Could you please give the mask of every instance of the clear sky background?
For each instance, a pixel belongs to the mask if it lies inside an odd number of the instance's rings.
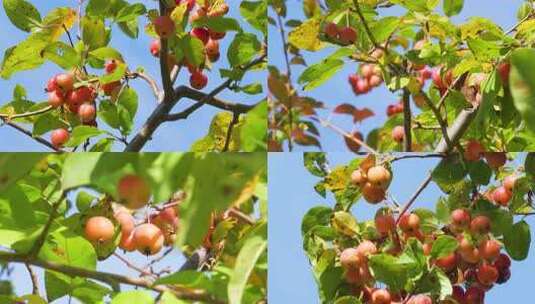
[[[156,132],[152,140],[145,146],[144,151],[180,151],[189,150],[191,144],[207,134],[209,125],[213,117],[219,110],[209,106],[205,106],[185,120],[163,124]],[[110,45],[121,52],[131,70],[141,66],[160,83],[159,64],[156,58],[152,57],[149,51],[150,38],[142,31],[147,22],[147,18],[141,17],[139,21],[140,25],[140,34],[137,40],[130,39],[115,26],[112,32],[112,39]],[[62,70],[57,65],[48,62],[39,69],[21,72],[14,75],[8,80],[0,79],[0,107],[11,100],[13,88],[18,84],[24,86],[27,90],[29,100],[39,102],[46,101],[47,97],[44,91],[48,79]],[[7,126],[0,127],[0,151],[48,151],[46,147]],[[130,81],[131,86],[136,90],[139,96],[139,103],[138,114],[135,119],[135,126],[134,130],[138,130],[156,106],[156,101],[152,92],[146,83],[141,80]],[[10,22],[3,8],[0,11],[0,27],[2,31],[0,38],[0,53],[2,57],[6,49],[18,43],[26,38],[28,34],[14,27]],[[226,57],[226,51],[236,33],[229,33],[221,43],[221,58],[214,66],[214,72],[209,74],[208,86],[202,91],[209,92],[224,81],[219,77],[219,69],[229,67]],[[32,1],[43,17],[51,10],[56,7],[66,6],[75,7],[78,1],[74,0],[63,0],[37,1]],[[237,94],[228,90],[217,96],[224,100],[249,104],[254,104],[262,99],[262,94],[252,96],[243,94]],[[239,10],[240,1],[228,1],[230,8],[229,16],[237,19],[246,32],[254,32],[261,41],[262,34],[253,30],[241,17]],[[265,72],[249,72],[241,83],[247,85],[256,81],[263,84],[266,77]],[[189,73],[183,69],[175,85],[185,84],[189,85]],[[183,99],[175,108],[176,113],[191,105],[192,101]],[[142,1],[149,9],[157,7],[157,1]],[[115,150],[122,150],[123,145],[116,145]],[[105,126],[104,122],[100,124],[101,128]],[[48,138],[49,133],[43,137]]]
[[[324,103],[327,109],[322,111],[318,111],[318,115],[324,119],[328,118],[329,114],[336,105],[344,103],[349,103],[359,108],[369,107],[377,116],[369,118],[359,125],[353,125],[350,115],[333,115],[332,122],[347,131],[358,130],[366,134],[371,130],[383,125],[386,120],[386,109],[387,105],[395,103],[399,100],[399,95],[390,93],[384,85],[373,89],[370,93],[356,97],[353,93],[348,83],[347,78],[349,74],[353,73],[357,70],[358,64],[354,62],[347,64],[328,81],[321,86],[311,91],[305,92],[300,91],[299,95],[312,97]],[[516,12],[523,0],[465,0],[463,12],[459,15],[452,18],[455,23],[464,23],[472,16],[479,16],[488,18],[505,29],[512,27],[516,22]],[[269,64],[277,67],[282,71],[286,70],[281,39],[277,28],[271,25],[269,29]],[[329,129],[318,126],[321,136],[321,142],[323,150],[336,152],[348,151],[341,136]],[[302,1],[290,0],[286,1],[288,8],[288,16],[285,20],[295,19],[304,20],[304,15],[302,9]],[[309,65],[318,62],[333,52],[337,48],[329,47],[319,52],[302,51],[306,61]],[[380,16],[396,16],[405,13],[405,10],[397,7],[380,10]],[[293,65],[292,70],[293,84],[297,86],[297,80],[299,76],[306,67]],[[294,151],[317,151],[317,147],[302,147],[295,144]],[[275,16],[271,10],[270,15]]]
[[[320,180],[313,176],[304,168],[302,155],[297,153],[271,153],[269,157],[269,193],[270,197],[269,254],[269,298],[271,303],[305,303],[310,304],[319,303],[317,289],[308,260],[302,248],[301,227],[302,218],[310,208],[321,205],[334,206],[334,198],[330,195],[325,200],[313,190],[313,186]],[[529,257],[521,262],[512,262],[512,277],[505,285],[497,285],[486,295],[486,304],[518,303],[522,300],[532,299],[532,288],[535,269],[535,245],[532,241]],[[393,166],[394,178],[389,190],[398,202],[403,203],[408,200],[425,178],[427,173],[438,164],[438,159],[410,159],[394,162]],[[433,182],[417,199],[413,208],[429,208],[433,210],[438,198],[442,193]],[[359,201],[351,211],[358,220],[367,220],[373,217],[378,207]],[[329,153],[328,157],[331,167],[346,164],[355,157],[349,153]],[[532,239],[535,240],[535,219],[529,216],[527,220],[532,228]],[[523,164],[524,155],[517,159]]]

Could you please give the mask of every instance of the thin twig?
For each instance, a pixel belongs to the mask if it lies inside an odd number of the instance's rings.
[[[232,120],[229,125],[227,131],[224,147],[222,152],[226,152],[229,150],[230,144],[232,137],[233,130],[235,126],[239,121],[239,118],[240,114],[238,113],[233,113]]]
[[[25,266],[30,276],[32,284],[32,294],[39,296],[40,296],[39,285],[38,277],[34,270],[32,268],[28,263],[25,263]]]
[[[432,177],[430,173],[408,201],[402,208],[398,217],[396,220],[396,225],[400,223],[399,222],[402,217],[412,205],[418,197],[423,191],[430,183],[432,179]]]
[[[16,114],[12,114],[0,113],[0,117],[5,118],[10,120],[13,119],[29,117],[38,115],[46,113],[53,110],[54,108],[51,106],[47,106],[47,107],[34,111]]]
[[[375,47],[375,48],[382,49],[387,54],[387,50],[378,44],[369,27],[366,20],[365,19],[360,7],[358,0],[353,0],[353,2],[360,20],[361,21],[368,36],[368,37],[372,43]]]
[[[157,83],[156,80],[147,74],[143,72],[135,72],[128,74],[125,76],[132,78],[132,79],[139,78],[147,82],[151,88],[152,91],[156,98],[157,98],[158,102],[161,102],[163,99],[163,93],[159,88]]]
[[[154,274],[149,271],[142,269],[133,264],[119,254],[115,252],[112,254],[128,267],[138,272],[143,275],[148,276],[154,276]]]
[[[347,138],[351,140],[362,147],[369,152],[378,155],[379,153],[369,146],[363,141],[357,138],[346,132],[342,129],[328,121],[318,118],[319,121],[323,126],[331,129],[340,135],[344,136],[344,138]]]
[[[286,73],[290,87],[291,87],[292,78],[291,77],[291,67],[288,52],[288,46],[282,18],[279,13],[277,15],[278,23],[280,36],[281,36],[283,52],[285,60],[287,72]],[[288,121],[289,119],[288,126],[289,130],[288,137],[288,147],[290,153],[293,149],[293,141],[292,137],[293,127],[293,113],[292,108],[293,110],[292,98],[288,98]]]
[[[404,138],[403,136],[404,150],[406,152],[412,152],[412,116],[410,104],[410,94],[409,90],[405,88],[403,90],[402,103],[403,101],[404,127]]]
[[[0,116],[0,120],[2,120],[4,124],[22,133],[36,141],[41,144],[46,146],[54,151],[58,152],[62,152],[62,150],[56,147],[51,143],[45,139],[39,136],[34,136],[31,131],[27,130],[24,128],[14,123],[8,121],[7,122],[5,118],[1,117]]]

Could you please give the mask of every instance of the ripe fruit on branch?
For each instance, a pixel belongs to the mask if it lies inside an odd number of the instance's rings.
[[[368,182],[364,184],[364,185],[361,189],[363,197],[367,202],[372,204],[376,204],[384,200],[385,198],[386,193],[385,189],[369,182]]]
[[[392,301],[391,295],[389,291],[385,289],[376,289],[376,290],[372,292],[371,301],[372,304],[390,304]]]
[[[477,278],[480,283],[484,285],[490,285],[494,284],[497,280],[499,275],[498,270],[493,266],[486,263],[482,263],[478,268],[477,274]]]
[[[399,143],[403,142],[405,135],[405,131],[403,126],[397,126],[393,128],[392,133],[391,135],[393,140]]]
[[[353,170],[351,177],[352,183],[356,185],[363,186],[367,181],[367,177],[366,175],[362,170],[358,169],[354,171]]]
[[[164,242],[164,236],[161,230],[155,225],[148,223],[146,223],[139,226],[134,230],[134,234],[133,239],[137,250],[142,253],[148,255],[153,255],[159,252],[163,246]]]
[[[433,304],[432,299],[427,295],[420,294],[415,296],[414,296],[406,303],[409,304]]]
[[[480,215],[474,218],[473,218],[470,224],[470,229],[472,233],[479,234],[485,234],[489,232],[491,227],[490,220],[489,218],[483,215]]]
[[[512,192],[508,191],[504,186],[502,186],[495,189],[492,194],[493,201],[498,204],[505,207],[508,205],[512,197]]]
[[[444,257],[440,258],[435,261],[435,265],[447,272],[448,272],[454,269],[457,265],[457,257],[455,253],[452,253]]]
[[[356,269],[360,264],[360,258],[358,252],[356,248],[347,248],[342,251],[342,252],[340,256],[340,260],[341,264],[345,269],[349,269],[353,268]]]
[[[150,45],[150,53],[155,57],[159,57],[159,55],[161,48],[161,43],[159,39],[156,39],[152,41]]]
[[[499,273],[498,280],[497,278],[496,283],[501,284],[505,283],[509,280],[511,276],[511,272],[510,268],[506,268],[502,269],[498,269]]]
[[[383,80],[382,77],[374,74],[374,75],[371,76],[368,81],[370,86],[373,87],[377,87],[382,84]]]
[[[377,214],[375,217],[375,225],[378,232],[382,235],[386,235],[392,231],[394,231],[396,226],[394,217],[390,214]]]
[[[47,85],[46,91],[48,92],[52,92],[58,90],[60,90],[60,88],[57,83],[56,79],[56,75],[48,80]]]
[[[491,239],[482,241],[478,248],[479,248],[479,251],[482,258],[487,260],[492,261],[496,259],[500,256],[501,245],[496,240]]]
[[[505,152],[485,152],[483,155],[486,160],[488,165],[493,169],[496,170],[504,166],[507,160],[507,157]]]
[[[64,100],[65,102],[63,94],[58,90],[53,90],[55,91],[50,91],[48,94],[48,101],[49,105],[55,108],[57,108],[64,104]]]
[[[207,77],[202,71],[198,70],[192,73],[190,77],[190,85],[194,88],[198,90],[200,90],[207,86],[208,79]]]
[[[220,40],[224,38],[226,35],[226,33],[224,32],[218,32],[211,30],[209,30],[209,33],[210,39],[216,40]]]
[[[330,22],[326,24],[324,28],[324,32],[328,38],[332,39],[333,40],[337,40],[339,31],[338,27],[335,23],[331,22]]]
[[[418,215],[413,213],[409,214],[403,214],[399,220],[399,226],[402,230],[404,232],[414,232],[420,229],[420,219]]]
[[[128,234],[121,234],[121,239],[119,244],[118,247],[126,251],[131,252],[136,250],[136,245],[134,239],[134,233],[133,231]]]
[[[85,232],[85,236],[89,241],[96,242],[101,242],[99,243],[110,241],[113,237],[115,232],[115,228],[112,222],[108,218],[101,216],[95,216],[90,218],[86,221],[84,230]]]
[[[506,62],[503,62],[498,65],[497,70],[500,77],[504,86],[508,86],[509,84],[509,78],[511,66],[510,63]]]
[[[55,77],[55,81],[58,87],[65,92],[69,91],[73,89],[74,82],[74,78],[73,74],[69,73],[62,73],[64,74],[59,74]]]
[[[470,215],[468,211],[464,209],[457,209],[451,212],[451,220],[453,225],[458,226],[456,227],[467,228],[469,225],[471,220]]]
[[[148,184],[140,177],[136,175],[127,175],[122,177],[118,183],[117,190],[119,199],[123,201],[128,208],[133,209],[138,209],[146,205],[150,198],[150,189]]]
[[[209,39],[209,40],[205,47],[205,50],[208,57],[211,62],[215,62],[219,59],[220,55],[219,43],[218,41],[213,39]]]
[[[121,233],[127,235],[131,233],[135,228],[135,221],[133,217],[125,208],[124,210],[120,210],[114,214],[114,217],[119,224],[121,228]]]
[[[356,141],[354,139],[361,141],[363,140],[363,136],[361,132],[356,131],[352,133],[352,138],[348,136],[344,136],[344,140],[346,145],[352,152],[356,153],[360,151],[361,145]]]
[[[94,120],[96,116],[96,109],[94,105],[89,103],[84,103],[79,107],[78,114],[80,118],[81,121],[85,123],[90,122]]]
[[[117,80],[119,81],[115,81],[108,83],[100,85],[102,90],[106,96],[112,96],[121,86],[121,81]]]
[[[57,129],[52,132],[51,135],[51,142],[54,147],[59,148],[63,146],[69,139],[70,138],[70,134],[66,129],[60,128],[62,129]]]
[[[105,63],[105,70],[107,74],[114,72],[118,65],[116,60],[111,60]]]
[[[466,290],[465,295],[465,304],[483,304],[484,302],[485,295],[485,291],[479,287],[474,285],[472,285]]]
[[[496,260],[494,264],[498,269],[503,269],[510,268],[511,264],[511,261],[508,255],[502,253],[499,256]]]
[[[374,243],[368,240],[365,240],[359,244],[356,249],[356,252],[359,258],[359,262],[363,264],[368,262],[368,256],[377,253],[377,248]]]
[[[367,173],[367,177],[369,182],[377,186],[384,188],[388,187],[391,181],[392,177],[390,171],[385,168],[386,167],[380,166],[374,166],[369,169]]]
[[[345,27],[341,29],[340,30],[338,34],[339,34],[339,39],[342,45],[349,45],[355,43],[355,42],[357,38],[357,34],[356,32],[353,28],[349,27]]]
[[[198,27],[191,29],[190,34],[191,36],[197,38],[202,41],[205,46],[208,42],[210,37],[209,32],[206,28]]]
[[[480,142],[476,140],[469,140],[466,145],[464,153],[464,158],[468,161],[476,161],[480,159],[484,151],[484,148]]]
[[[162,38],[168,38],[175,34],[175,24],[173,20],[168,16],[159,16],[153,22],[156,33]]]

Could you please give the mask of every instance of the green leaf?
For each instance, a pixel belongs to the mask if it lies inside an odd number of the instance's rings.
[[[39,26],[41,21],[41,17],[39,12],[30,2],[23,0],[3,0],[3,4],[6,14],[14,26],[24,31],[29,32],[35,27]]]
[[[178,41],[177,46],[175,50],[175,54],[177,57],[177,59],[181,58],[185,56],[188,62],[189,63],[195,66],[200,66],[205,60],[204,46],[203,42],[199,39],[191,36],[192,35],[186,35],[179,40]]]
[[[310,66],[299,76],[298,83],[304,85],[303,90],[308,91],[316,88],[321,85],[342,69],[344,65],[344,61],[339,59],[330,60],[322,61],[316,64]]]
[[[445,14],[450,17],[459,14],[462,10],[464,4],[464,0],[444,0],[444,1],[443,5]]]
[[[321,19],[317,18],[311,18],[304,22],[299,26],[289,33],[288,38],[288,43],[297,48],[310,51],[317,51],[323,48],[323,44],[319,39]]]
[[[491,176],[492,176],[492,170],[488,165],[487,163],[482,160],[480,160],[475,162],[471,162],[468,164],[468,168],[470,177],[473,182],[479,185],[485,185],[489,184]]]
[[[71,134],[71,136],[69,140],[65,145],[65,146],[70,147],[74,147],[78,146],[82,144],[87,140],[93,137],[95,137],[104,134],[104,133],[105,132],[93,127],[81,125],[74,128]]]
[[[516,49],[511,56],[511,66],[510,79],[509,83],[515,106],[520,113],[527,127],[530,131],[535,132],[535,121],[533,118],[535,114],[535,49]]]
[[[194,25],[196,27],[205,27],[213,31],[218,32],[241,31],[240,25],[235,19],[223,17],[213,17],[209,18],[203,18],[195,22]]]
[[[136,19],[140,16],[146,13],[146,8],[143,4],[139,3],[138,3],[123,7],[117,14],[115,18],[115,22],[119,23],[122,22],[127,22]]]
[[[262,236],[256,236],[246,240],[236,259],[236,261],[233,272],[230,277],[228,285],[229,303],[232,304],[238,304],[242,303],[242,298],[249,278],[254,269],[257,262],[261,255],[266,253],[267,242]]]
[[[230,45],[227,52],[227,57],[231,66],[236,67],[248,63],[260,52],[261,48],[261,44],[255,35],[246,33],[238,33]]]
[[[240,142],[241,148],[240,150],[248,152],[259,151],[267,151],[267,120],[268,110],[267,101],[263,101],[250,111],[246,115],[241,128]]]
[[[81,21],[82,31],[82,39],[85,44],[89,47],[89,50],[94,50],[98,48],[106,46],[108,42],[108,36],[105,27],[104,21],[99,18],[87,16],[84,16]]]
[[[512,259],[519,261],[524,260],[528,256],[531,240],[530,227],[528,223],[523,220],[513,225],[510,230],[506,231],[504,235],[504,240],[505,248],[508,253]]]
[[[104,47],[91,51],[89,54],[101,60],[115,59],[118,60],[123,61],[123,58],[120,52],[113,48],[109,47]]]
[[[6,79],[10,78],[13,73],[33,69],[40,66],[44,63],[45,59],[39,55],[45,47],[50,43],[50,36],[45,33],[39,32],[31,35],[25,40],[13,47],[9,48],[5,51],[4,58],[1,69],[1,76]]]
[[[445,235],[442,235],[437,238],[433,244],[431,252],[431,257],[435,259],[438,259],[449,255],[454,252],[457,248],[458,244],[458,242],[454,237]]]
[[[267,13],[267,1],[242,1],[240,5],[240,12],[244,19],[256,29],[262,32],[266,37],[267,33],[267,26],[268,22]]]
[[[112,299],[111,304],[151,304],[155,303],[149,291],[134,290],[132,291],[120,292]]]
[[[81,60],[80,56],[75,49],[63,42],[58,41],[49,45],[44,49],[42,53],[43,57],[55,63],[63,69],[69,69],[74,67],[80,64]]]
[[[40,153],[2,153],[0,156],[0,193],[16,182],[21,178],[27,175],[30,170],[41,160],[46,156],[46,154]]]

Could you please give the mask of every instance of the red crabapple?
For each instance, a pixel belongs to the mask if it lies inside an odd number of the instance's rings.
[[[363,77],[368,78],[370,78],[373,74],[374,76],[374,68],[372,64],[363,64],[361,67],[361,73]]]
[[[506,176],[503,182],[503,187],[508,191],[512,193],[517,179],[517,177],[513,174]]]
[[[223,39],[226,35],[226,32],[218,32],[211,30],[209,30],[209,35],[211,39],[215,40],[219,40]]]
[[[504,86],[508,86],[509,82],[510,69],[511,67],[510,63],[506,62],[503,62],[499,64],[497,68],[498,72]]]
[[[468,227],[470,223],[471,220],[470,215],[468,211],[464,209],[455,209],[451,214],[451,220],[453,225],[460,227]]]
[[[131,252],[135,250],[136,250],[136,246],[134,238],[134,231],[133,231],[128,234],[122,233],[121,236],[120,242],[118,246],[118,247],[126,251]]]
[[[490,220],[487,216],[481,215],[479,215],[472,219],[471,223],[470,224],[470,229],[473,233],[480,234],[485,234],[489,232],[490,230],[490,224],[491,226]]]
[[[507,157],[505,152],[486,152],[482,154],[486,160],[488,165],[493,169],[496,170],[504,166],[507,160]]]
[[[405,135],[405,131],[403,126],[397,126],[393,128],[392,133],[391,135],[393,140],[399,143],[401,143],[404,139]]]
[[[111,82],[110,83],[102,84],[101,87],[102,90],[106,96],[112,96],[115,90],[121,86],[121,81],[119,80]]]
[[[454,269],[457,265],[457,256],[454,252],[444,257],[440,258],[439,258],[435,261],[435,265],[447,272],[448,272]]]
[[[206,87],[208,80],[207,76],[201,71],[197,70],[198,71],[193,72],[190,77],[190,85],[194,88],[198,90],[200,90]]]
[[[375,218],[375,226],[378,232],[382,235],[386,235],[390,232],[395,230],[395,221],[394,217],[390,214],[377,214]]]
[[[78,113],[79,117],[82,122],[86,123],[94,120],[96,116],[96,109],[94,105],[89,103],[85,103],[79,106]]]
[[[74,82],[74,78],[73,74],[69,73],[64,73],[62,74],[58,74],[55,78],[58,87],[65,92],[69,91],[73,89]]]
[[[52,132],[51,135],[51,142],[54,147],[59,148],[61,147],[69,140],[70,136],[69,132],[65,129],[61,128],[62,129],[57,129]]]
[[[376,289],[376,290],[372,292],[371,301],[372,304],[390,304],[392,300],[391,297],[390,293],[388,290],[384,289]]]
[[[495,189],[492,194],[493,201],[498,204],[505,207],[508,205],[512,197],[512,192],[508,191],[504,186],[502,186]]]
[[[111,60],[105,63],[105,69],[106,73],[113,73],[117,67],[117,61],[115,60]]]
[[[366,182],[362,188],[361,187],[362,194],[364,198],[367,202],[372,204],[376,204],[384,200],[385,199],[386,191],[381,187],[373,184],[369,182]]]
[[[113,237],[115,232],[115,228],[112,222],[108,218],[101,216],[95,216],[90,218],[86,221],[84,230],[85,232],[85,236],[89,241],[96,242],[105,242],[110,241]]]
[[[356,248],[345,248],[340,255],[340,260],[341,264],[345,269],[356,268],[360,265],[360,258],[358,252]]]
[[[344,45],[354,44],[357,38],[357,34],[355,30],[353,28],[349,27],[345,27],[339,30],[339,38],[340,42]]]
[[[427,295],[420,294],[412,297],[411,298],[407,304],[433,304],[432,299]]]
[[[353,184],[362,186],[367,182],[367,178],[366,174],[359,169],[356,170],[351,173],[351,180]]]
[[[482,263],[478,268],[477,274],[477,278],[480,283],[484,285],[491,285],[495,283],[497,281],[499,274],[498,270],[493,266],[486,263]]]
[[[161,230],[155,225],[148,223],[146,223],[139,226],[134,230],[134,234],[133,238],[136,245],[136,249],[140,252],[147,255],[153,255],[159,252],[163,246],[164,242],[164,236]]]
[[[150,198],[150,190],[149,186],[144,179],[136,175],[126,175],[119,180],[117,188],[118,196],[121,200],[125,202],[126,207],[133,209],[138,209],[146,205]]]
[[[190,31],[190,35],[202,41],[205,46],[208,43],[209,39],[209,32],[206,28],[196,27]]]
[[[58,85],[56,79],[56,75],[48,80],[47,85],[46,91],[48,92],[52,92],[60,89]]]
[[[465,303],[463,304],[483,304],[484,302],[485,295],[485,291],[479,287],[474,285],[472,285],[466,290],[465,295]]]
[[[476,140],[469,140],[467,144],[466,145],[464,153],[464,158],[468,161],[476,161],[480,159],[484,150],[484,148],[480,142]]]
[[[413,232],[419,230],[420,226],[420,219],[418,215],[413,213],[409,214],[404,214],[399,220],[399,227],[405,232]]]
[[[326,24],[324,28],[324,32],[328,38],[332,39],[336,39],[338,38],[339,30],[337,24],[332,22],[330,22]]]
[[[62,94],[59,90],[54,90],[56,91],[50,91],[48,94],[48,101],[49,105],[55,108],[57,108],[61,106],[64,102],[64,98]]]
[[[392,178],[391,174],[389,170],[382,166],[374,166],[369,169],[367,173],[367,177],[369,182],[375,185],[385,188],[390,184]]]
[[[490,239],[489,240],[485,240],[480,243],[479,247],[479,251],[482,258],[488,260],[492,260],[490,261],[497,259],[500,255],[501,245],[496,240]]]
[[[150,53],[155,57],[159,57],[159,55],[161,48],[161,41],[158,39],[156,39],[152,41],[150,45]]]

